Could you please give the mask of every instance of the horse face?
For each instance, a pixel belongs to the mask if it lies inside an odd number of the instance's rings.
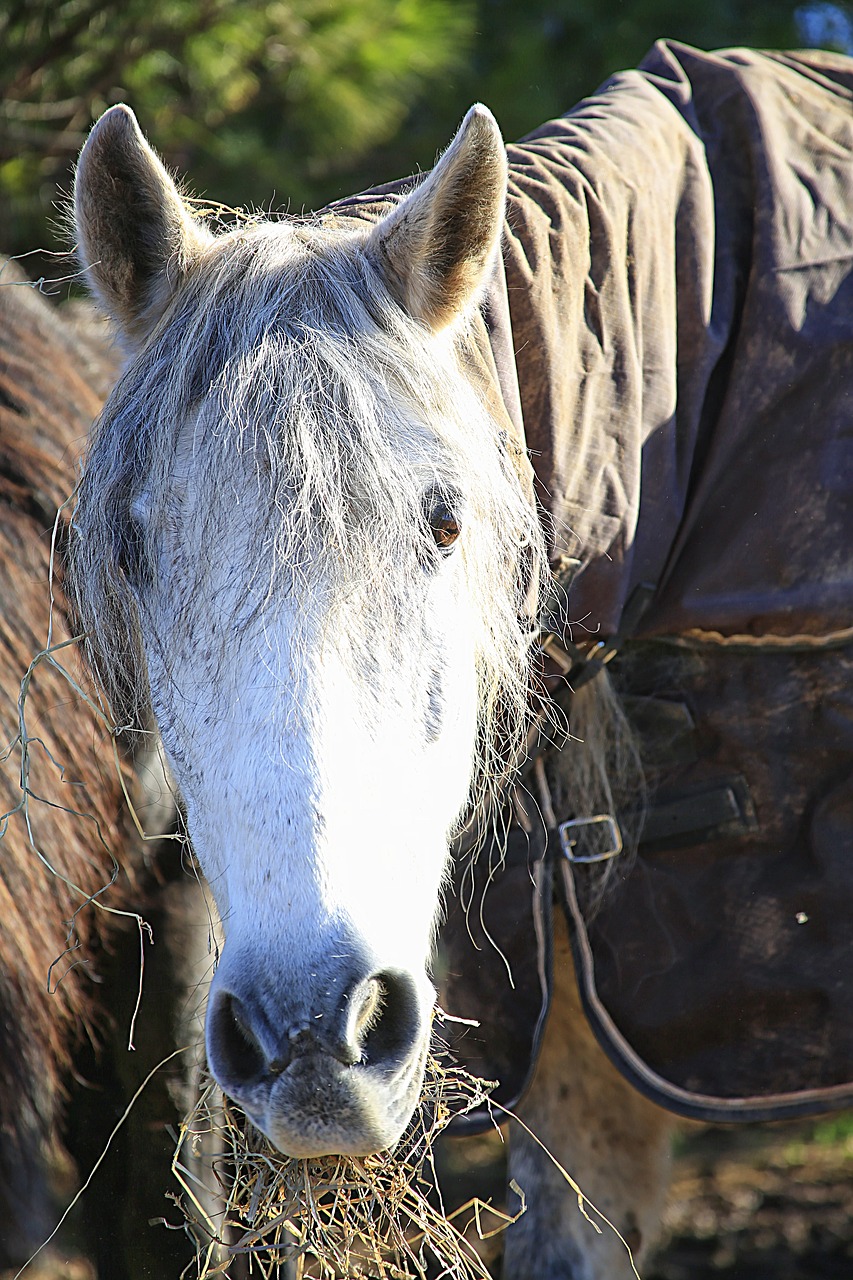
[[[220,911],[227,941],[212,984],[207,1017],[207,1054],[216,1079],[281,1150],[289,1154],[370,1153],[396,1141],[412,1114],[422,1081],[434,995],[427,972],[449,834],[459,817],[501,684],[522,686],[527,644],[519,622],[519,547],[536,539],[536,519],[499,447],[499,433],[463,374],[454,329],[473,305],[499,242],[505,184],[504,150],[491,117],[475,110],[431,176],[383,222],[338,241],[315,229],[266,226],[214,240],[196,226],[126,108],[116,108],[98,123],[81,157],[75,194],[80,242],[92,283],[137,357],[108,405],[79,494],[76,593],[108,687],[145,685],[198,855]]]
[[[292,573],[285,589],[268,593],[253,520],[239,518],[259,497],[250,453],[231,479],[232,509],[211,514],[205,463],[197,456],[178,469],[158,529],[146,533],[157,545],[156,585],[139,589],[139,607],[151,702],[197,855],[215,896],[227,939],[212,985],[207,1022],[207,1058],[219,1082],[281,1150],[297,1155],[378,1150],[396,1140],[418,1099],[435,995],[425,972],[449,836],[468,791],[477,721],[477,679],[471,611],[460,546],[443,555],[426,520],[418,521],[411,546],[385,562],[384,588],[357,576],[339,581],[332,563],[305,586]],[[434,503],[425,472],[400,457],[410,483]],[[216,548],[216,555],[199,571],[199,547]]]

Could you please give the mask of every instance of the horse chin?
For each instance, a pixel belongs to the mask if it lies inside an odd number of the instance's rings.
[[[323,1054],[309,1054],[294,1061],[282,1075],[268,1083],[259,1083],[239,1100],[250,1119],[283,1155],[296,1158],[314,1158],[322,1156],[368,1156],[393,1147],[405,1131],[417,1106],[423,1080],[428,1044],[428,1036],[418,1057],[392,1075],[378,1067],[361,1064],[346,1066]]]

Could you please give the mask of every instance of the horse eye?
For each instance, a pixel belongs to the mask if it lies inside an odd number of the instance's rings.
[[[438,501],[432,508],[429,518],[430,527],[437,547],[442,554],[448,555],[460,534],[460,526],[455,516],[444,501]]]

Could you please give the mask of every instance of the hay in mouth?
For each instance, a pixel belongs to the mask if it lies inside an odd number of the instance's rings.
[[[356,1280],[424,1280],[428,1274],[455,1280],[488,1280],[489,1273],[465,1233],[467,1228],[482,1239],[507,1225],[508,1218],[490,1205],[473,1200],[446,1218],[433,1164],[433,1143],[453,1117],[482,1104],[495,1086],[431,1055],[419,1109],[395,1149],[364,1157],[291,1158],[280,1154],[212,1082],[207,1082],[196,1106],[182,1125],[172,1168],[184,1192],[175,1198],[186,1219],[185,1228],[196,1243],[197,1280],[230,1275],[229,1268],[240,1258],[243,1272],[273,1280],[287,1263],[286,1275],[316,1280],[350,1277]],[[206,1179],[197,1171],[201,1149],[209,1151]]]

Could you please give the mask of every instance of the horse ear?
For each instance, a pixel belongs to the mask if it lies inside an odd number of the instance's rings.
[[[79,253],[90,284],[101,305],[116,320],[129,347],[141,346],[160,319],[179,281],[211,237],[194,221],[165,168],[143,137],[133,112],[124,105],[111,107],[96,123],[80,155],[75,181],[74,211]]]
[[[495,119],[485,106],[471,107],[451,144],[426,179],[375,227],[367,248],[378,261],[390,291],[410,315],[437,331],[447,325],[477,298],[500,242],[506,201],[507,165],[504,144]]]

